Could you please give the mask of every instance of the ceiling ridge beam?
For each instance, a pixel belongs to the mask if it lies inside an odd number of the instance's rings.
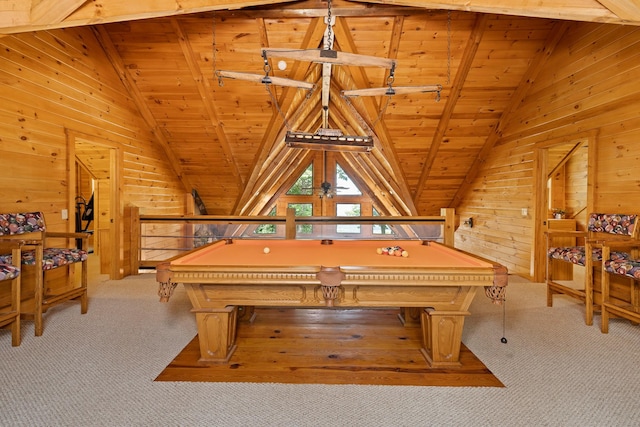
[[[504,110],[501,117],[494,131],[490,133],[480,152],[477,156],[448,207],[458,207],[478,175],[487,158],[504,131],[511,121],[512,114],[516,111],[534,83],[537,77],[544,68],[548,60],[565,34],[571,24],[563,21],[556,22],[545,42],[544,46],[532,60],[531,65],[522,77],[521,82],[512,97],[509,104]]]
[[[466,46],[443,111],[430,145],[413,198],[415,205],[421,197],[427,180],[429,176],[454,110],[459,98],[483,36],[488,19],[488,15],[482,14],[476,16],[475,22]]]
[[[140,92],[133,78],[130,74],[111,39],[109,35],[103,26],[95,26],[91,28],[96,38],[123,85],[128,94],[132,99],[138,110],[142,118],[147,125],[148,129],[164,152],[170,165],[177,177],[183,185],[185,192],[191,193],[193,187],[191,182],[185,175],[179,162],[172,151],[167,140]]]
[[[225,161],[231,166],[233,176],[235,177],[238,185],[243,186],[244,184],[237,164],[234,160],[233,154],[229,142],[217,116],[212,98],[212,89],[207,78],[202,73],[202,71],[198,64],[190,42],[187,35],[181,25],[174,16],[170,20],[172,27],[177,36],[180,47],[196,85],[209,120],[213,126],[217,137],[225,157]]]

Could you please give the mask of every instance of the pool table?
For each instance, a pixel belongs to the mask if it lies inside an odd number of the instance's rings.
[[[185,287],[196,317],[201,356],[200,361],[206,363],[228,362],[236,347],[236,330],[240,307],[266,306],[340,309],[354,307],[386,308],[395,307],[417,314],[422,330],[422,355],[433,368],[460,366],[459,357],[464,318],[479,287],[498,304],[502,301],[507,283],[507,271],[503,266],[434,242],[415,240],[260,240],[225,239],[197,249],[159,264],[156,273],[161,301],[168,301],[176,285],[181,282]],[[401,252],[389,255],[381,249],[400,246]]]

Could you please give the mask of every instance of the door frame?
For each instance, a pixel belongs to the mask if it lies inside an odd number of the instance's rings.
[[[544,282],[547,256],[546,251],[546,238],[545,233],[548,216],[548,193],[547,188],[548,172],[548,148],[563,144],[578,143],[584,140],[588,145],[587,174],[587,198],[586,205],[587,213],[594,212],[595,194],[596,162],[597,150],[597,130],[548,140],[536,145],[534,159],[534,207],[534,227],[531,264],[533,280],[537,282]]]
[[[76,161],[75,147],[77,140],[81,139],[96,145],[109,149],[109,184],[110,193],[109,197],[110,209],[112,216],[109,220],[110,225],[109,229],[110,249],[109,259],[113,261],[109,265],[109,279],[114,280],[121,279],[123,275],[123,260],[121,255],[122,217],[121,194],[121,177],[123,161],[122,150],[118,144],[97,136],[65,128],[67,139],[68,165],[67,170],[69,186],[68,197],[69,212],[73,212],[75,208],[75,195],[74,184],[77,178],[75,165]],[[70,222],[71,229],[75,230],[75,216]]]

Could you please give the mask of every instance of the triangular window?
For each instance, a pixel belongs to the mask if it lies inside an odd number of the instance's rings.
[[[362,193],[357,186],[338,163],[336,163],[336,195],[362,195]]]
[[[313,163],[311,163],[302,173],[300,176],[287,192],[287,195],[313,195]]]

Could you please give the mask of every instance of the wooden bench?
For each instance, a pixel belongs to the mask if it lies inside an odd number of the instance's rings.
[[[0,311],[0,327],[11,326],[12,346],[18,346],[21,344],[20,299],[21,292],[20,285],[20,263],[6,263],[0,262],[0,285],[10,284],[10,304],[5,308]],[[17,242],[4,242],[0,241],[0,252],[8,251],[11,253],[14,260],[21,260],[21,245]]]
[[[608,333],[609,317],[618,317],[627,319],[635,323],[640,323],[640,240],[636,240],[626,242],[604,242],[602,248],[602,255],[603,259],[602,266],[602,314],[601,329],[602,333]],[[611,277],[620,279],[622,286],[618,286],[618,291],[614,297],[612,290]]]
[[[547,292],[547,306],[552,307],[554,294],[563,294],[580,300],[585,303],[585,322],[588,326],[593,324],[594,306],[594,267],[599,273],[602,259],[602,242],[609,241],[628,241],[637,237],[639,227],[634,227],[638,215],[592,213],[589,217],[586,231],[550,230],[546,232],[547,262],[546,276]],[[584,284],[582,288],[575,288],[553,276],[552,263],[561,261],[581,266],[585,268]],[[566,239],[568,237],[576,238],[576,244],[571,246],[555,245],[554,240],[558,238]]]
[[[79,239],[83,241],[83,247],[87,247],[87,233],[47,232],[45,225],[43,212],[0,214],[0,241],[22,242],[21,261],[22,302],[21,318],[35,321],[35,336],[41,336],[43,331],[43,313],[53,306],[71,300],[80,299],[82,314],[86,313],[88,307],[87,284],[87,262],[88,256],[87,251],[69,247]],[[80,264],[82,268],[80,283],[76,283],[74,264]],[[0,262],[13,263],[11,254],[0,254]],[[52,241],[59,242],[63,240],[64,244],[58,247],[51,245]]]

